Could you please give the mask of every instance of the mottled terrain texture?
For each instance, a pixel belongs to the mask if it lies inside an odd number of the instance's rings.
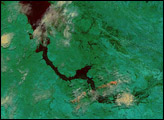
[[[93,2],[89,1],[82,2],[76,1],[32,1],[1,1],[1,119],[46,119],[81,119],[79,118],[90,119],[95,118],[102,119],[163,119],[163,2],[147,1],[149,2],[141,1],[136,2],[100,1]]]

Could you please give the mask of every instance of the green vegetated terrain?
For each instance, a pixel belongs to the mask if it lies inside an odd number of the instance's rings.
[[[96,2],[86,1],[80,2],[76,1],[70,2],[59,2],[49,1],[56,11],[55,16],[60,16],[55,19],[51,17],[45,20],[45,24],[47,28],[46,36],[50,38],[50,44],[47,46],[48,50],[47,54],[49,58],[58,69],[60,73],[68,77],[74,76],[76,71],[87,66],[92,66],[90,70],[87,72],[87,76],[93,80],[97,91],[92,91],[91,85],[84,79],[76,79],[69,81],[62,80],[46,62],[43,58],[42,51],[38,53],[35,52],[39,40],[37,31],[33,31],[32,27],[28,22],[26,15],[20,12],[21,7],[17,1],[5,1],[1,3],[1,119],[12,118],[17,119],[24,118],[33,119],[37,118],[39,119],[50,118],[58,119],[85,118],[89,119],[93,118],[104,119],[150,119],[163,118],[163,2],[147,2],[143,1],[139,2],[123,2],[111,1]],[[37,35],[31,40],[29,33]],[[8,38],[8,46],[3,46]],[[109,85],[112,81],[116,83]],[[98,96],[103,96],[98,100]],[[76,99],[76,103],[72,101]],[[57,22],[52,22],[56,20]]]

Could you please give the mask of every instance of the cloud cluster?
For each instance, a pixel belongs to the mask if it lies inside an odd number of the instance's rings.
[[[133,104],[134,100],[134,96],[130,93],[125,92],[117,96],[116,103],[117,105],[121,106],[122,105],[126,105],[127,107]]]
[[[22,4],[20,3],[22,7],[21,7],[20,11],[21,13],[29,15],[31,13],[31,9],[32,9],[30,4]]]
[[[14,33],[5,33],[7,34],[3,34],[1,37],[1,46],[4,48],[8,48],[10,45],[11,41],[14,36]]]

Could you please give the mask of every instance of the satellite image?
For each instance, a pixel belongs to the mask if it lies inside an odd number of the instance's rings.
[[[162,119],[163,117],[163,1],[1,1],[1,119]]]

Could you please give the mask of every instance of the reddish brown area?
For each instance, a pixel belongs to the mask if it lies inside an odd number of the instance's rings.
[[[5,5],[5,3],[1,1],[1,4]]]
[[[49,8],[50,4],[48,1],[21,1],[18,3],[21,3],[23,5],[30,5],[31,9],[29,13],[30,14],[26,14],[27,17],[29,22],[31,25],[34,31],[38,25],[38,24],[43,16],[47,9]]]
[[[28,19],[28,21],[31,25],[33,30],[35,30],[38,26],[47,9],[48,9],[51,4],[47,1],[21,1],[19,2],[22,6],[22,8],[27,5],[29,5],[31,9],[30,8],[29,12],[25,13]],[[42,51],[43,45],[42,46],[43,42],[43,38],[41,41],[42,44],[38,45],[36,50],[35,50],[37,53],[41,51]],[[42,31],[42,33],[46,32],[45,26],[43,25],[41,25]],[[47,43],[46,43],[47,45],[51,43],[50,42],[49,38],[45,38],[47,39]],[[32,36],[29,37],[32,38]]]

